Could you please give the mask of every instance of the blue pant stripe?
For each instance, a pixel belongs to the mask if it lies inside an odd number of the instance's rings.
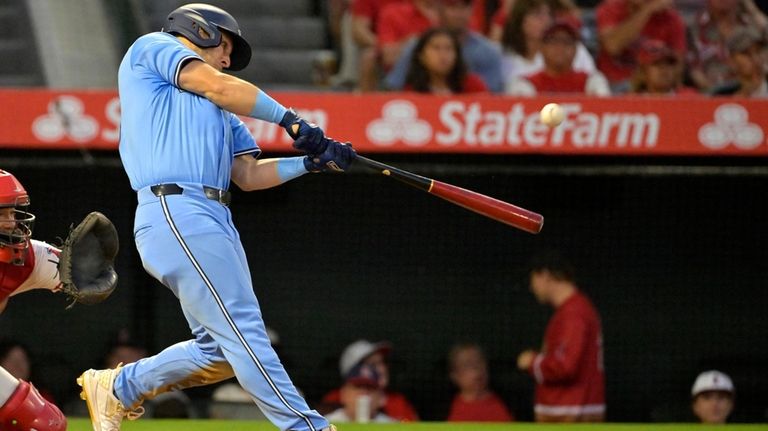
[[[290,405],[279,390],[272,380],[230,316],[216,290],[186,244],[172,219],[166,200],[166,196],[160,196],[161,203],[166,220],[185,253],[205,283],[230,326],[267,382],[281,402],[292,412],[305,421],[311,431],[317,431],[309,418],[301,412]]]

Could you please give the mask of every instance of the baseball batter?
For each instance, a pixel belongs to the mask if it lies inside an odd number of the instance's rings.
[[[10,297],[34,289],[59,290],[60,284],[58,268],[59,250],[49,244],[30,239],[35,216],[27,211],[30,200],[26,191],[19,181],[9,172],[0,169],[0,313],[4,310]],[[35,388],[29,383],[14,377],[0,366],[0,429],[16,430],[61,431],[66,430],[66,419],[58,408],[41,396]]]
[[[306,173],[347,169],[356,155],[351,147],[325,137],[322,130],[298,117],[255,86],[222,71],[243,69],[250,62],[251,50],[233,17],[223,10],[206,4],[189,4],[170,13],[163,31],[141,36],[126,52],[119,69],[119,91],[122,113],[120,153],[124,168],[138,197],[134,229],[135,241],[145,269],[177,295],[194,338],[169,347],[155,356],[115,369],[87,371],[79,379],[95,431],[119,429],[122,418],[135,419],[142,414],[141,401],[169,390],[213,383],[235,376],[273,424],[284,430],[332,430],[332,426],[306,403],[294,387],[269,342],[253,287],[246,257],[228,207],[230,180],[246,191],[273,187]],[[282,125],[295,140],[294,147],[305,152],[308,156],[257,160],[260,150],[237,113]]]

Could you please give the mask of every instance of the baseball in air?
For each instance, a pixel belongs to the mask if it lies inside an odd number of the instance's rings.
[[[542,123],[550,127],[554,127],[560,124],[564,119],[565,114],[562,108],[559,104],[555,103],[549,103],[544,106],[540,112],[540,119]]]

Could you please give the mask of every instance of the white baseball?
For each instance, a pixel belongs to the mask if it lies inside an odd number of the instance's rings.
[[[554,127],[560,124],[564,119],[565,114],[562,108],[559,104],[555,103],[549,103],[544,106],[540,112],[540,119],[542,123],[550,127]]]

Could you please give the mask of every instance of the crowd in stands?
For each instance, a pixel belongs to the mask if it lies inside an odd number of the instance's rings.
[[[452,94],[484,92],[522,96],[559,93],[599,96],[630,94],[670,95],[734,95],[744,97],[768,97],[766,80],[768,17],[751,0],[601,0],[593,7],[580,7],[571,0],[337,0],[332,3],[333,15],[346,17],[332,22],[342,64],[332,83],[338,88],[362,92],[387,90],[439,94]]]

